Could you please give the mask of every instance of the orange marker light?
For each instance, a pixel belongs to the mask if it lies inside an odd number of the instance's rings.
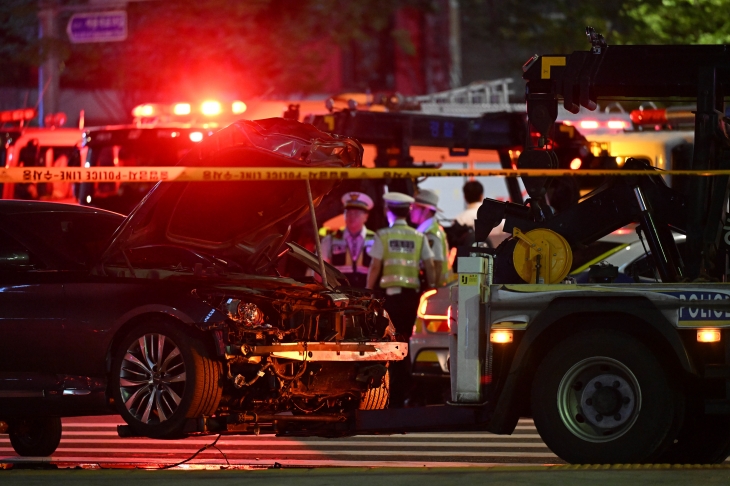
[[[132,113],[134,117],[149,117],[153,116],[155,111],[153,106],[148,104],[143,104],[145,105],[140,105],[134,108]]]
[[[579,169],[580,168],[582,164],[582,160],[579,158],[575,158],[571,161],[570,165],[570,169],[575,170]]]
[[[201,113],[206,116],[214,116],[218,115],[222,112],[222,108],[220,103],[217,101],[208,100],[210,101],[204,101],[201,105]]]
[[[173,109],[173,113],[176,115],[189,115],[191,112],[191,105],[188,103],[178,103],[174,105]]]
[[[232,104],[232,113],[235,114],[240,114],[244,113],[247,109],[247,105],[244,102],[240,101],[234,101]]]
[[[504,344],[513,342],[513,330],[493,330],[490,334],[490,342],[498,344]]]
[[[715,342],[719,342],[721,339],[721,333],[719,329],[699,329],[697,332],[697,341],[706,343]]]

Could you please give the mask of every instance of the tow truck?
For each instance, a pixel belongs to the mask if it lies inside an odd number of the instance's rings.
[[[485,430],[499,434],[512,434],[520,417],[532,417],[543,440],[559,457],[571,463],[721,463],[730,453],[730,288],[728,284],[728,176],[692,177],[684,193],[667,186],[658,170],[640,159],[629,159],[621,168],[647,172],[645,176],[611,178],[571,207],[553,214],[544,202],[547,178],[523,178],[530,197],[525,205],[485,199],[476,222],[476,242],[483,242],[501,219],[512,236],[496,249],[472,247],[459,260],[459,289],[452,294],[450,345],[452,397],[448,405],[398,410],[357,412],[352,430],[362,433],[444,430]],[[577,112],[580,106],[594,110],[599,98],[697,99],[692,170],[728,169],[730,160],[723,98],[729,94],[730,52],[727,46],[610,46],[592,29],[587,30],[592,49],[565,55],[535,55],[524,67],[528,121],[539,136],[520,156],[518,168],[553,168],[555,158],[549,151],[559,100],[569,112]],[[573,283],[566,279],[573,248],[579,248],[630,223],[636,223],[656,271],[656,283]],[[686,234],[686,256],[679,256],[672,232]],[[595,281],[611,282],[612,268],[595,267]]]

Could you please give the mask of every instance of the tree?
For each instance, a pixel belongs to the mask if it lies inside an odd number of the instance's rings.
[[[3,0],[0,10],[0,27],[7,26],[8,35],[0,37],[0,52],[11,52],[15,61],[27,67],[38,66],[44,58],[44,49],[55,48],[63,61],[62,82],[65,86],[115,88],[130,92],[142,91],[163,93],[168,97],[185,97],[191,93],[222,92],[236,93],[241,96],[263,96],[277,93],[312,92],[320,88],[323,80],[322,63],[331,49],[378,35],[391,25],[391,18],[397,9],[407,6],[427,11],[435,9],[432,0],[371,0],[367,2],[354,2],[346,0],[260,0],[243,2],[226,0],[175,0],[132,2],[127,5],[129,37],[125,42],[71,45],[62,34],[45,46],[38,41],[37,18],[38,0]],[[408,50],[408,40],[396,32],[391,32],[392,39]],[[58,16],[59,25],[64,26],[72,13],[67,11]],[[85,4],[80,0],[58,0],[61,6]]]
[[[636,28],[633,32],[623,34],[619,39],[624,42],[640,44],[721,44],[730,42],[730,0],[653,0],[649,1],[629,0],[624,3],[622,14],[635,23]]]

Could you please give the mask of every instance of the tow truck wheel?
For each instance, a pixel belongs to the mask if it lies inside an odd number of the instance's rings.
[[[565,340],[550,351],[538,368],[532,387],[531,406],[536,428],[549,448],[568,463],[630,463],[653,462],[667,449],[677,436],[684,412],[684,398],[662,364],[650,350],[638,340],[624,333],[608,330],[597,330],[582,333]]]
[[[168,322],[155,320],[131,330],[119,343],[112,362],[110,382],[115,403],[120,414],[136,434],[154,438],[174,438],[182,436],[186,419],[213,414],[216,410],[222,394],[222,364],[213,358],[201,341],[206,337],[201,335],[197,339],[190,334],[194,332]]]
[[[57,417],[44,417],[40,418],[22,418],[9,421],[9,438],[12,446],[18,455],[23,456],[50,456],[57,448],[60,442],[62,433],[62,426],[61,419]]]
[[[683,425],[677,439],[661,457],[659,462],[677,464],[716,464],[724,462],[730,454],[730,416],[706,415],[703,410],[704,406],[703,400],[693,398],[703,396],[698,393],[688,395],[688,404]]]

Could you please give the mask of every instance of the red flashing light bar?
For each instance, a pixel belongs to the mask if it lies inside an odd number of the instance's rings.
[[[15,122],[28,121],[33,119],[36,115],[36,110],[32,108],[24,108],[26,109],[9,110],[0,112],[0,123]]]
[[[694,118],[693,107],[671,107],[669,108],[648,109],[640,110],[633,110],[630,114],[630,118],[634,124],[642,126],[655,126],[670,125],[674,126],[683,125],[694,125]]]
[[[580,129],[585,130],[594,130],[604,127],[613,130],[623,130],[628,128],[628,122],[624,120],[610,120],[606,122],[601,122],[597,120],[585,119],[587,120],[575,121],[565,120],[561,122],[567,126],[576,126]]]

